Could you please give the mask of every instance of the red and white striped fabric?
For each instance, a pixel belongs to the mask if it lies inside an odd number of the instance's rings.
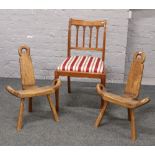
[[[62,63],[62,64],[58,66],[57,70],[62,71],[73,71],[80,72],[97,73],[103,73],[104,71],[104,63],[101,59],[97,57],[87,56],[70,56],[72,57],[67,57]]]

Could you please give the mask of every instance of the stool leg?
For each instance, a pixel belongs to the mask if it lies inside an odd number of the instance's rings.
[[[134,109],[129,109],[130,116],[131,122],[130,120],[131,128],[131,137],[132,141],[135,141],[137,137],[136,132],[135,119]]]
[[[20,131],[22,129],[23,123],[23,119],[24,105],[24,99],[21,99],[19,112],[18,116],[17,127],[17,131]]]
[[[95,127],[98,127],[100,124],[102,120],[106,110],[108,102],[106,101],[105,101],[101,109],[100,108],[100,112],[97,118],[95,123]]]
[[[50,106],[51,110],[52,110],[54,118],[54,119],[57,123],[59,120],[59,118],[54,105],[51,99],[51,97],[52,96],[48,95],[47,96]]]

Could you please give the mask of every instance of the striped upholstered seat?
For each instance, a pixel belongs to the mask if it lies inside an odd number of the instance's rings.
[[[97,73],[103,73],[104,71],[104,64],[103,60],[97,57],[87,56],[70,56],[72,57],[67,57],[62,63],[62,64],[58,66],[57,70],[62,71],[69,71],[80,72]]]

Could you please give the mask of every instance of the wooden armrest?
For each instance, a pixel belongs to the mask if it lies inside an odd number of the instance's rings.
[[[14,89],[10,86],[6,86],[6,90],[11,94],[17,97],[20,97],[20,95],[18,91]]]
[[[34,88],[25,90],[16,90],[9,86],[6,87],[6,88],[8,92],[15,96],[20,98],[24,98],[38,96],[42,96],[53,93],[56,91],[53,89],[53,86],[49,86],[39,87]]]
[[[61,81],[58,79],[53,81],[53,85],[46,86],[42,87],[33,87],[28,89],[22,90],[16,90],[14,89],[10,86],[6,86],[6,90],[13,95],[20,98],[32,97],[37,96],[42,96],[50,94],[55,92],[61,85]]]
[[[55,79],[55,81],[54,79],[52,83],[53,87],[52,85],[53,89],[55,89],[55,90],[59,89],[60,85],[61,87],[61,80],[59,79]]]
[[[143,105],[148,103],[149,101],[150,103],[150,99],[151,98],[147,97],[146,98],[139,100],[139,102],[136,107],[139,107]]]
[[[105,100],[112,103],[128,108],[136,108],[141,106],[149,102],[151,100],[148,97],[140,100],[134,99],[131,97],[122,96],[111,93],[106,91],[106,90],[102,84],[97,84],[97,86],[96,86],[98,94],[102,96],[104,100]]]
[[[97,84],[96,89],[99,95],[104,96],[104,93],[107,92],[103,84]]]

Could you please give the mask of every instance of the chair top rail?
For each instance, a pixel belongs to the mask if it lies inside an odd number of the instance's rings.
[[[94,26],[99,27],[105,27],[106,23],[106,20],[102,20],[88,21],[83,20],[73,19],[71,17],[70,22],[71,25],[80,26],[91,26],[96,27]]]

